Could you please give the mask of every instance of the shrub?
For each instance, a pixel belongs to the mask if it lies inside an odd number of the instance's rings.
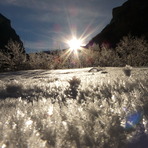
[[[131,73],[132,67],[128,65],[126,65],[123,69],[124,74],[129,77],[131,76]]]
[[[70,86],[69,87],[65,92],[67,96],[71,98],[76,99],[78,94],[78,88],[81,82],[82,81],[78,78],[74,76],[73,76],[71,80],[68,81]]]
[[[124,64],[127,64],[133,66],[147,66],[148,64],[148,44],[146,40],[142,37],[138,38],[139,37],[134,37],[130,35],[124,37],[123,38],[119,43],[116,48],[116,50],[120,57],[120,61]]]

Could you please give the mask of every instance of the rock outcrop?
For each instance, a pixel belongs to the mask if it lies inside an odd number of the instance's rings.
[[[11,23],[9,19],[8,19],[4,16],[1,14],[0,15],[0,50],[4,50],[2,51],[5,52],[5,47],[10,40],[17,41],[19,43],[20,43],[21,47],[21,51],[22,49],[24,54],[25,52],[25,51],[22,41],[21,41],[19,36],[16,34],[15,30],[11,27]]]
[[[116,47],[116,45],[122,38],[124,36],[131,34],[131,36],[135,36],[139,37],[144,36],[148,41],[148,1],[146,0],[129,0],[122,5],[122,6],[114,8],[112,12],[113,17],[110,23],[96,36],[87,44],[87,47],[92,45],[94,43],[101,45],[105,45],[111,47]]]

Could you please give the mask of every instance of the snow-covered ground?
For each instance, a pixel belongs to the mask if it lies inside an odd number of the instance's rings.
[[[82,84],[87,85],[85,84],[90,84],[90,83],[95,85],[97,83],[101,82],[103,83],[109,81],[115,80],[118,78],[122,79],[126,79],[126,78],[123,72],[123,68],[119,68],[107,67],[105,68],[97,68],[101,71],[96,72],[95,70],[90,72],[88,71],[93,68],[74,69],[55,70],[32,70],[24,71],[12,72],[0,73],[0,81],[6,82],[6,83],[11,81],[11,82],[15,80],[24,83],[31,83],[31,84],[38,81],[39,83],[43,80],[44,81],[53,81],[60,84],[61,83],[66,82],[74,76],[81,79]],[[135,78],[139,78],[146,77],[148,76],[148,68],[134,68],[133,67],[131,76]]]
[[[102,68],[91,70],[93,68],[56,70],[35,70],[0,73],[0,147],[17,148],[46,148],[50,147],[66,148],[87,147],[104,148],[108,147],[113,148],[122,148],[126,147],[135,148],[146,148],[148,144],[148,68],[132,68],[130,77],[123,72],[123,68],[106,67]]]
[[[98,72],[92,70],[92,72],[89,72],[89,70],[93,68],[90,67],[89,68],[71,69],[53,70],[30,70],[24,71],[10,72],[0,73],[0,80],[18,79],[28,79],[46,78],[61,77],[65,77],[65,78],[70,76],[70,77],[74,75],[80,77],[89,76],[94,74],[96,76],[100,75],[102,71],[104,71],[108,72],[106,76],[111,75],[114,77],[118,76],[123,75],[122,70],[123,69],[122,67],[118,68],[114,67],[111,67],[97,68],[101,70]],[[132,71],[132,75],[139,77],[148,74],[148,68],[133,68]]]

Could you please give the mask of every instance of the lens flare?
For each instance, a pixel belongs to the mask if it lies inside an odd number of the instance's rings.
[[[142,117],[142,113],[138,112],[136,112],[127,116],[125,128],[128,129],[133,128],[135,126],[141,121]]]

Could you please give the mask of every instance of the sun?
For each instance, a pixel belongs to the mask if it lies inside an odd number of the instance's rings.
[[[68,44],[71,50],[75,50],[80,49],[83,44],[81,40],[74,37],[73,39],[72,37],[72,39],[68,41]]]

